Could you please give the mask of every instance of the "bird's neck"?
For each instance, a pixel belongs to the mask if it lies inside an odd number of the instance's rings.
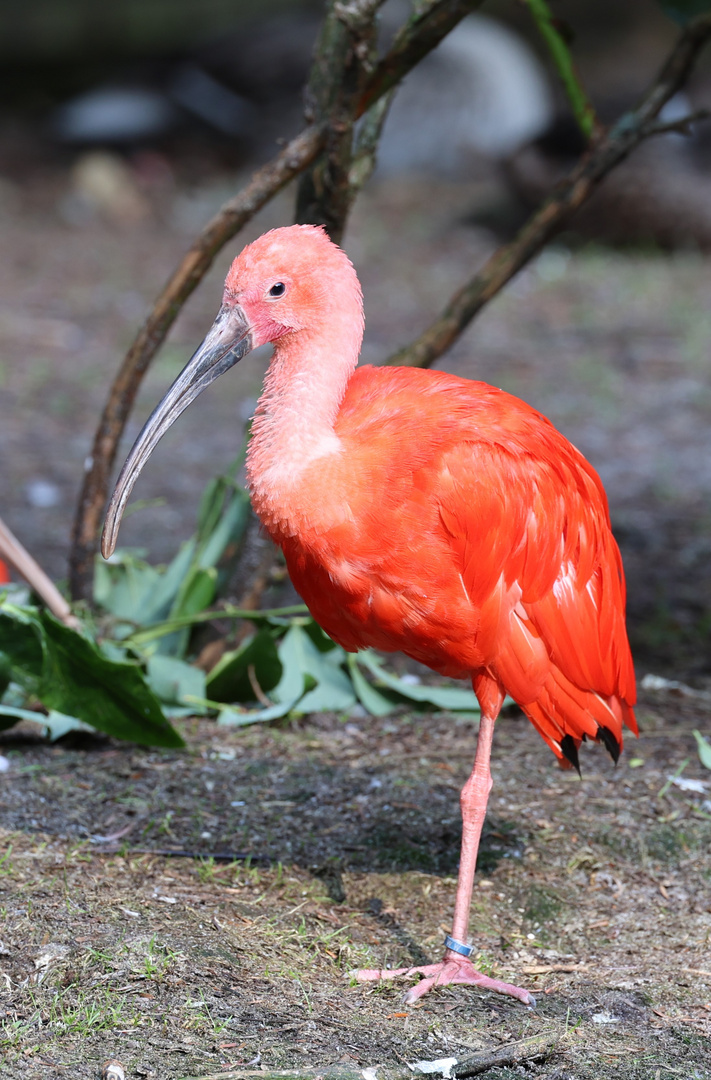
[[[350,378],[356,366],[362,333],[344,333],[344,328],[331,325],[328,332],[318,334],[302,331],[289,334],[277,341],[254,418],[247,463],[249,485],[255,510],[270,531],[276,528],[275,522],[293,532],[288,523],[300,509],[298,505],[302,500],[299,490],[304,482],[304,474],[319,460],[342,455],[343,449],[335,429],[337,417]]]

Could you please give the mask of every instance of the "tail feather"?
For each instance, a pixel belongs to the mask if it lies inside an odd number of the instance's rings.
[[[524,712],[559,759],[577,768],[577,750],[586,736],[602,743],[616,762],[623,746],[623,725],[637,735],[638,731],[633,708],[618,696],[605,697],[594,692],[582,690],[569,681],[557,668],[552,666],[541,691],[535,701],[519,703]]]

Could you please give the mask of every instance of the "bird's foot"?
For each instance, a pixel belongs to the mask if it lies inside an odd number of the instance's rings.
[[[358,981],[377,981],[420,974],[424,977],[405,994],[405,1003],[411,1004],[421,998],[433,987],[457,983],[471,984],[481,988],[517,998],[527,1005],[535,1008],[535,998],[526,990],[496,979],[491,978],[479,972],[468,958],[459,956],[455,958],[448,953],[443,961],[436,964],[415,966],[410,968],[394,969],[363,969],[353,972]]]

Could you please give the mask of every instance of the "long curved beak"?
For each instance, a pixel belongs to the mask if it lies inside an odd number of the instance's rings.
[[[111,497],[102,534],[101,549],[104,558],[109,558],[115,548],[123,512],[136,481],[157,443],[195,398],[222,374],[244,357],[252,348],[252,337],[245,313],[240,306],[223,304],[209,333],[150,416],[135,442],[124,464]]]

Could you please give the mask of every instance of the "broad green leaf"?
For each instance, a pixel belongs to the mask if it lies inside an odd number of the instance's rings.
[[[346,655],[344,650],[333,641],[312,617],[302,623],[304,629],[306,633],[320,652],[330,653],[337,649],[337,663],[342,663]]]
[[[281,701],[295,697],[298,691],[299,677],[310,676],[315,682],[313,689],[309,689],[298,702],[298,710],[303,713],[329,710],[341,710],[349,708],[355,703],[355,695],[350,681],[339,665],[345,656],[344,651],[337,646],[329,653],[320,652],[304,629],[296,624],[287,631],[278,648],[279,657],[284,667],[282,679],[271,695]]]
[[[41,629],[38,622],[36,610],[31,608],[22,608],[5,602],[0,609],[0,650],[9,658],[12,668],[12,676],[27,692],[32,693],[38,684],[43,668],[43,652],[41,640]]]
[[[198,614],[210,606],[215,597],[217,573],[215,569],[201,569],[194,565],[186,574],[183,585],[175,600],[169,616],[178,618],[189,617]],[[182,658],[188,650],[191,628],[187,627],[163,637],[157,645],[157,652]]]
[[[160,572],[160,578],[149,598],[149,605],[140,620],[143,625],[158,621],[167,617],[172,611],[177,597],[182,587],[195,555],[195,542],[194,537],[182,545],[176,555],[164,570]]]
[[[224,477],[219,476],[210,480],[202,493],[198,510],[197,521],[197,544],[203,544],[212,534],[217,526],[224,503],[228,483]]]
[[[234,493],[226,507],[219,522],[203,545],[198,558],[198,563],[201,568],[208,568],[216,565],[230,543],[237,543],[241,538],[248,523],[250,512],[250,502],[248,493],[239,487]]]
[[[349,653],[347,660],[350,676],[359,701],[370,714],[376,716],[385,716],[392,712],[400,702],[388,696],[367,681],[358,666],[356,656]]]
[[[415,702],[433,705],[442,709],[456,711],[478,712],[478,705],[472,690],[457,687],[441,686],[431,686],[420,684],[411,684],[387,672],[375,653],[369,649],[357,654],[357,660],[365,666],[377,680],[407,699]]]
[[[151,593],[160,582],[160,574],[156,569],[136,559],[128,553],[119,553],[112,563],[97,564],[95,584],[95,598],[100,605],[117,618],[138,623],[143,622]]]
[[[0,697],[1,699],[11,682],[11,663],[9,658],[6,653],[0,651]]]
[[[207,568],[195,567],[186,578],[185,586],[181,591],[170,613],[172,617],[188,616],[204,610],[209,607],[215,598],[217,573],[213,567]]]
[[[255,700],[255,693],[249,677],[249,667],[253,666],[257,684],[267,694],[277,686],[281,678],[283,669],[272,634],[265,628],[245,641],[239,649],[226,653],[209,674],[206,681],[206,695],[213,700],[229,703]]]
[[[161,701],[177,706],[190,705],[185,701],[187,697],[204,699],[206,695],[205,676],[202,670],[175,657],[155,654],[147,661],[147,678],[150,688]],[[192,706],[192,712],[203,712],[203,708]]]
[[[6,730],[10,728],[20,721],[24,720],[42,724],[46,719],[45,715],[32,710],[19,708],[0,703],[0,730]]]
[[[38,698],[47,708],[76,718],[111,735],[148,744],[171,746],[183,745],[182,740],[162,715],[158,701],[147,686],[141,672],[134,664],[108,660],[93,642],[59,622],[47,612],[29,608],[22,609],[5,604],[0,611],[0,640],[2,649],[11,660],[13,678],[26,692]]]
[[[701,762],[704,767],[711,770],[711,743],[698,730],[694,730],[693,733],[697,743],[698,755]]]
[[[226,708],[219,713],[217,720],[218,725],[225,726],[246,726],[253,723],[271,721],[285,716],[297,706],[299,699],[295,698],[260,710],[240,712],[234,709]]]
[[[55,710],[50,710],[48,715],[37,718],[47,730],[47,734],[51,741],[55,741],[72,731],[79,731],[90,732],[95,729],[73,716],[68,716]]]
[[[660,0],[660,5],[665,14],[680,25],[685,25],[691,21],[696,17],[711,11],[711,0]]]
[[[108,734],[146,744],[173,747],[184,745],[183,740],[163,716],[157,699],[147,685],[139,668],[133,664],[108,660],[94,643],[59,622],[46,612],[41,612],[40,619],[45,636],[45,659],[38,697],[47,707],[73,716]]]
[[[129,552],[118,551],[108,563],[97,559],[95,574],[94,597],[97,603],[116,617],[142,626],[164,619],[170,612],[176,596],[184,583],[195,554],[195,543],[192,539],[182,546],[167,568],[159,570],[141,561]]]

